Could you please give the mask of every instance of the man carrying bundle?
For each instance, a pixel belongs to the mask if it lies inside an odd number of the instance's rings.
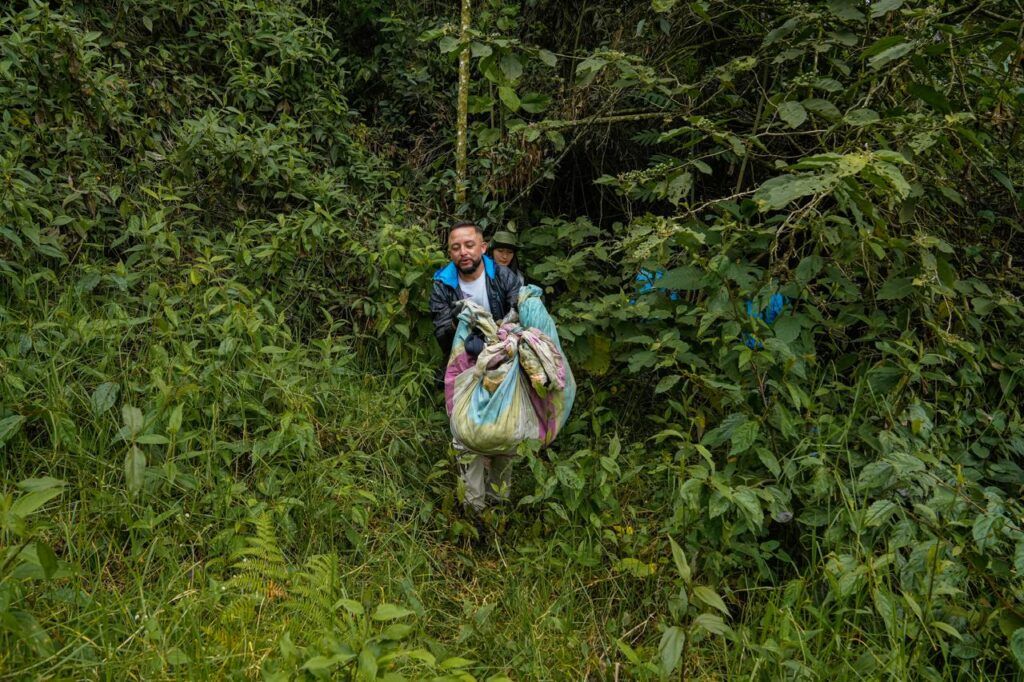
[[[450,262],[434,274],[434,283],[429,304],[434,323],[435,336],[447,361],[451,351],[458,323],[459,303],[464,300],[471,300],[490,313],[494,320],[500,320],[516,307],[520,291],[520,279],[510,270],[496,263],[486,254],[487,244],[481,228],[471,222],[457,222],[449,229],[447,246]],[[483,455],[466,452],[460,462],[461,478],[465,487],[465,505],[480,513],[490,501],[500,501],[507,493],[511,476],[510,457],[506,455]],[[466,341],[466,350],[475,357],[483,348],[483,337],[476,336]],[[456,448],[463,449],[456,441]]]

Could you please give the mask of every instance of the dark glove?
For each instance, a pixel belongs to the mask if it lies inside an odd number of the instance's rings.
[[[478,331],[474,330],[466,339],[464,346],[466,352],[471,358],[476,359],[484,348],[485,344],[482,334]]]

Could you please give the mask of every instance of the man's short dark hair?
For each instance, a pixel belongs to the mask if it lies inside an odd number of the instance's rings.
[[[452,232],[457,229],[471,227],[478,233],[482,239],[484,235],[483,229],[475,223],[470,221],[458,221],[451,226],[448,231],[449,239]]]

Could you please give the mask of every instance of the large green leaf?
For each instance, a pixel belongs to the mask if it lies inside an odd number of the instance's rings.
[[[1009,643],[1010,649],[1019,667],[1024,669],[1024,628],[1019,628],[1011,635]]]
[[[789,128],[797,128],[807,120],[807,111],[801,103],[796,101],[787,101],[782,103],[778,107],[778,114],[781,119],[786,122]]]
[[[24,518],[37,511],[50,500],[60,495],[63,491],[63,482],[59,485],[45,488],[33,490],[16,498],[10,508],[10,513],[20,518]]]
[[[406,617],[415,613],[407,608],[387,603],[381,603],[375,610],[372,616],[373,620],[384,621],[393,620]]]
[[[802,175],[785,175],[772,178],[761,185],[753,195],[753,199],[760,211],[776,210],[781,209],[797,199],[829,191],[834,187],[837,180],[836,176],[829,174],[804,174]]]
[[[883,525],[895,511],[898,507],[895,503],[889,500],[878,500],[869,507],[865,514],[864,523],[865,527],[873,527]]]
[[[881,17],[890,12],[898,9],[904,4],[904,0],[873,0],[870,4],[870,16],[873,18]]]
[[[106,382],[99,385],[93,392],[90,399],[93,414],[99,415],[107,411],[115,404],[120,388],[118,384],[111,382]]]
[[[685,642],[685,631],[679,627],[674,626],[666,629],[659,643],[659,652],[660,672],[663,677],[669,676],[676,668],[679,664],[684,646]]]
[[[708,606],[716,609],[728,616],[729,612],[727,607],[724,601],[715,590],[707,586],[700,585],[693,587],[693,596]]]
[[[910,42],[904,42],[892,46],[885,49],[870,57],[868,61],[870,67],[874,69],[879,69],[888,64],[910,53],[914,48],[914,44]]]
[[[521,105],[519,97],[513,88],[503,86],[499,88],[499,97],[506,107],[513,112],[518,111]]]
[[[758,422],[754,421],[748,421],[738,427],[732,432],[731,439],[731,446],[730,455],[736,455],[741,454],[750,448],[756,442],[760,429]]]
[[[522,109],[530,113],[540,113],[550,106],[551,100],[550,96],[535,92],[530,92],[522,97],[520,103]]]
[[[499,63],[500,69],[509,82],[514,82],[519,79],[523,72],[522,64],[516,55],[509,52],[502,53]]]
[[[902,299],[914,292],[913,279],[909,277],[892,277],[885,282],[876,294],[876,299],[881,301]]]
[[[3,447],[6,443],[20,428],[25,421],[25,417],[16,414],[0,419],[0,447]]]
[[[950,103],[946,97],[930,86],[918,83],[910,83],[907,87],[910,94],[920,99],[941,113],[950,113],[952,110]]]
[[[132,445],[128,450],[125,456],[124,464],[125,478],[129,493],[134,496],[139,493],[143,485],[144,477],[146,466],[146,458],[143,452],[137,446]]]

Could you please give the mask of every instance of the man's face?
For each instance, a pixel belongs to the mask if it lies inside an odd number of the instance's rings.
[[[482,265],[482,257],[487,249],[487,245],[480,234],[474,227],[462,227],[451,231],[449,237],[448,252],[451,260],[463,275],[475,274]]]

